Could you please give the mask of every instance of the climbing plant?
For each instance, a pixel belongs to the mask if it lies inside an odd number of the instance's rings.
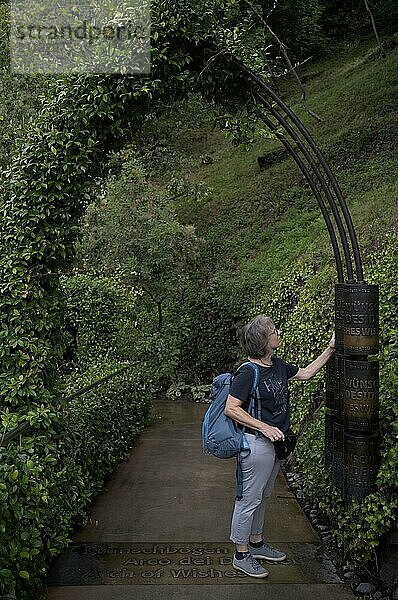
[[[41,404],[57,379],[54,364],[62,349],[62,341],[58,339],[59,321],[62,310],[57,277],[49,274],[66,269],[73,257],[81,219],[85,209],[98,191],[98,183],[102,174],[103,154],[121,143],[127,131],[138,127],[143,114],[169,98],[184,94],[194,85],[199,84],[210,94],[219,95],[221,100],[232,97],[242,100],[243,87],[233,69],[223,64],[221,71],[197,75],[206,62],[205,44],[223,43],[226,47],[239,48],[243,56],[250,56],[250,63],[261,71],[261,56],[252,49],[246,39],[250,40],[250,12],[244,13],[235,2],[213,2],[207,0],[194,7],[188,2],[174,6],[161,2],[155,5],[152,16],[152,76],[70,76],[50,82],[48,91],[41,99],[42,108],[39,114],[16,131],[15,145],[2,181],[1,264],[2,299],[1,311],[3,344],[0,356],[4,375],[0,391],[3,401],[22,415],[28,405],[31,411],[37,397]],[[190,72],[185,66],[196,62]]]

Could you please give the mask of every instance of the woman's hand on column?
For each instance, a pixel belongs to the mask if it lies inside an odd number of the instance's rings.
[[[335,349],[335,334],[334,332],[329,342],[329,347],[332,347],[330,348]]]

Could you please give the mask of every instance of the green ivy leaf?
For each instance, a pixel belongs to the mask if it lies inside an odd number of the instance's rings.
[[[23,578],[24,579],[29,579],[29,573],[27,571],[23,570],[21,571],[19,571],[19,576]]]

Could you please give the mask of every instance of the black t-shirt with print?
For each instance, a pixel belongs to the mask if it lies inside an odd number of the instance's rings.
[[[288,387],[288,379],[297,374],[299,367],[288,363],[279,357],[272,355],[272,366],[268,367],[256,365],[259,369],[259,384],[258,388],[261,401],[261,420],[270,425],[277,427],[282,431],[286,431],[290,425],[290,408],[289,399],[290,393]],[[253,367],[246,365],[240,368],[235,374],[230,389],[230,395],[242,401],[242,408],[247,411],[250,403],[250,394],[253,382],[254,372]],[[257,416],[256,411],[253,415]]]

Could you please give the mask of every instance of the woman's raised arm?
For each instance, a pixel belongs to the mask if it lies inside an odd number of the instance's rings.
[[[314,376],[328,361],[331,356],[335,350],[335,334],[333,334],[326,349],[312,362],[308,366],[304,368],[300,368],[296,375],[289,379],[289,381],[296,380],[308,380]]]

